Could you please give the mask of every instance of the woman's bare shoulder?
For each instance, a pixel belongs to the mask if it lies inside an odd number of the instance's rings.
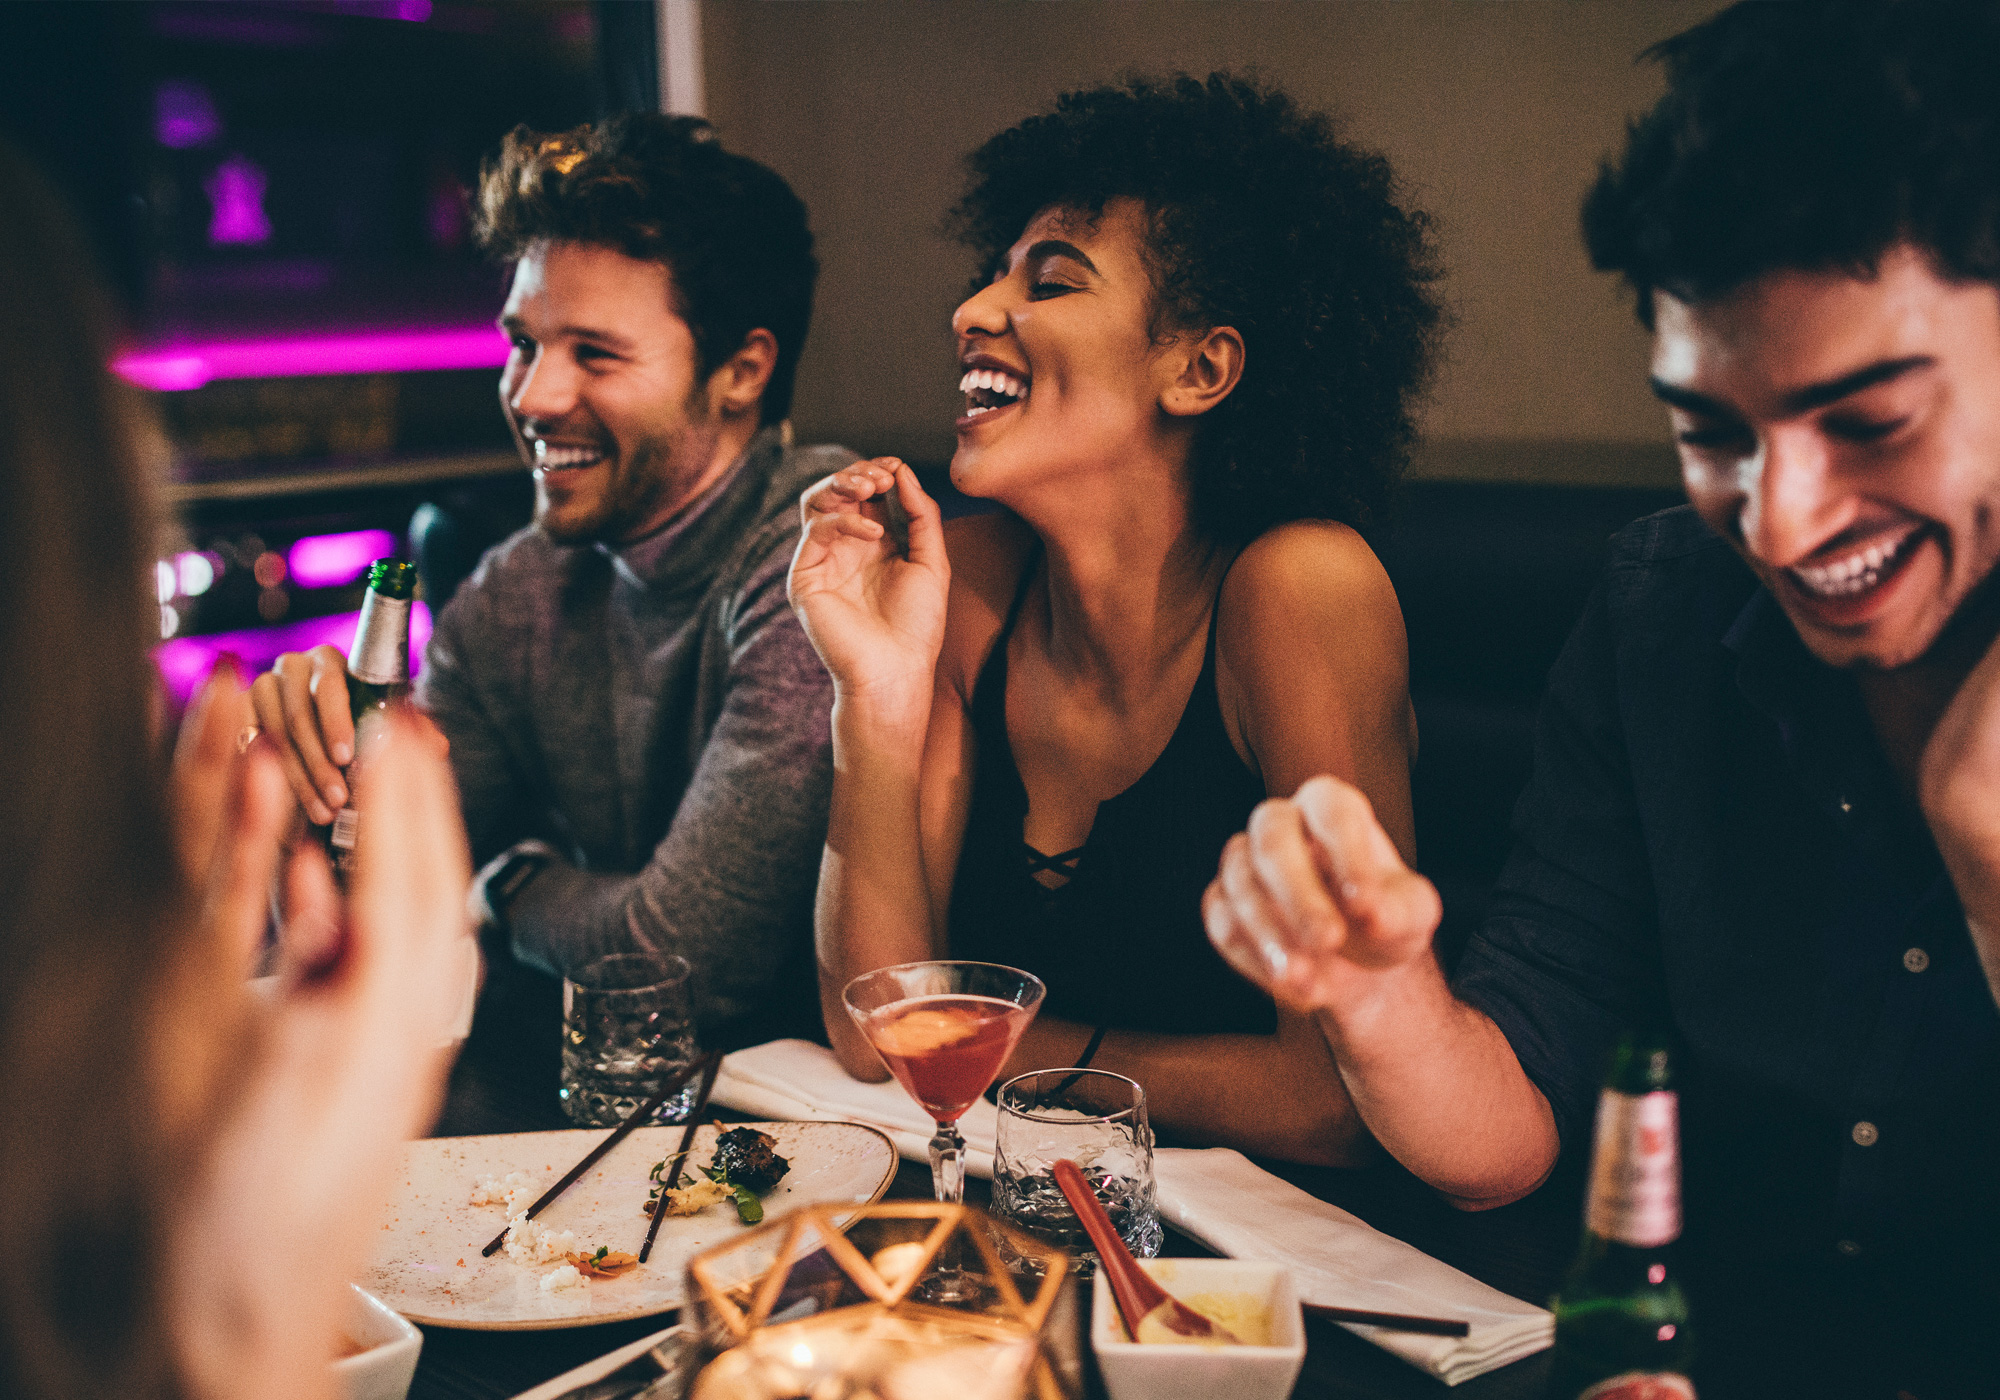
[[[1000,511],[955,519],[945,524],[945,538],[953,575],[940,666],[966,696],[1003,622],[1035,544],[1035,534],[1012,513]]]
[[[1247,751],[1270,792],[1289,793],[1314,773],[1331,772],[1362,786],[1402,840],[1407,799],[1407,770],[1416,737],[1408,693],[1407,639],[1394,588],[1371,548],[1353,529],[1331,522],[1293,522],[1266,533],[1240,554],[1225,584],[1218,620],[1217,694],[1239,753]]]
[[[1220,599],[1220,629],[1240,642],[1278,642],[1297,635],[1300,627],[1332,626],[1350,639],[1358,630],[1403,642],[1403,621],[1393,585],[1373,550],[1355,529],[1334,521],[1293,521],[1271,529],[1246,546],[1231,568]]]

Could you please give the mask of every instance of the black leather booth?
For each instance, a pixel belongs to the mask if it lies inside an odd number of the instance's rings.
[[[1413,779],[1419,867],[1439,886],[1446,909],[1439,944],[1449,966],[1476,923],[1507,853],[1512,808],[1529,775],[1532,725],[1546,677],[1603,566],[1609,536],[1626,523],[1684,499],[1674,490],[1411,481],[1376,547],[1397,589],[1409,637],[1412,693],[1419,724],[1419,753]]]

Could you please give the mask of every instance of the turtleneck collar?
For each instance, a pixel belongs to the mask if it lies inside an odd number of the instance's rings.
[[[610,557],[619,574],[628,582],[643,589],[673,591],[684,584],[705,579],[717,557],[710,544],[745,530],[761,505],[764,485],[783,450],[783,424],[762,427],[720,479],[655,532],[619,547],[601,543],[593,547]]]

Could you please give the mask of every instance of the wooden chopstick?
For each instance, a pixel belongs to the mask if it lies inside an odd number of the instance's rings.
[[[626,1137],[655,1113],[666,1100],[681,1089],[692,1075],[713,1062],[719,1062],[719,1055],[712,1054],[682,1067],[671,1075],[653,1097],[633,1110],[612,1132],[553,1186],[531,1205],[522,1218],[532,1219]],[[501,1248],[513,1223],[511,1219],[508,1224],[482,1251],[482,1257],[489,1257]]]
[[[667,1206],[666,1193],[676,1187],[681,1177],[694,1134],[700,1125],[700,1116],[706,1105],[718,1076],[721,1056],[712,1053],[707,1059],[697,1099],[693,1105],[670,1172],[662,1183],[661,1192],[655,1203],[644,1242],[637,1256],[640,1263],[645,1263],[648,1259]]]
[[[1469,1336],[1470,1324],[1464,1320],[1446,1319],[1327,1306],[1307,1303],[1301,1305],[1306,1313],[1336,1322],[1349,1322],[1376,1326],[1404,1332],[1453,1337]]]

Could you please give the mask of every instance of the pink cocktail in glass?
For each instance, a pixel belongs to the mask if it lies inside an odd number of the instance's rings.
[[[1045,990],[1039,979],[1017,969],[979,962],[933,961],[890,966],[854,979],[844,990],[844,1001],[857,1026],[906,1090],[934,1119],[938,1129],[930,1144],[936,1199],[956,1204],[962,1200],[964,1140],[955,1123],[993,1081],[1038,1009]]]
[[[868,1014],[862,1025],[864,1034],[905,1089],[939,1122],[955,1122],[990,1085],[1035,1013],[1033,1008],[990,996],[939,995],[914,997],[894,1002]]]

